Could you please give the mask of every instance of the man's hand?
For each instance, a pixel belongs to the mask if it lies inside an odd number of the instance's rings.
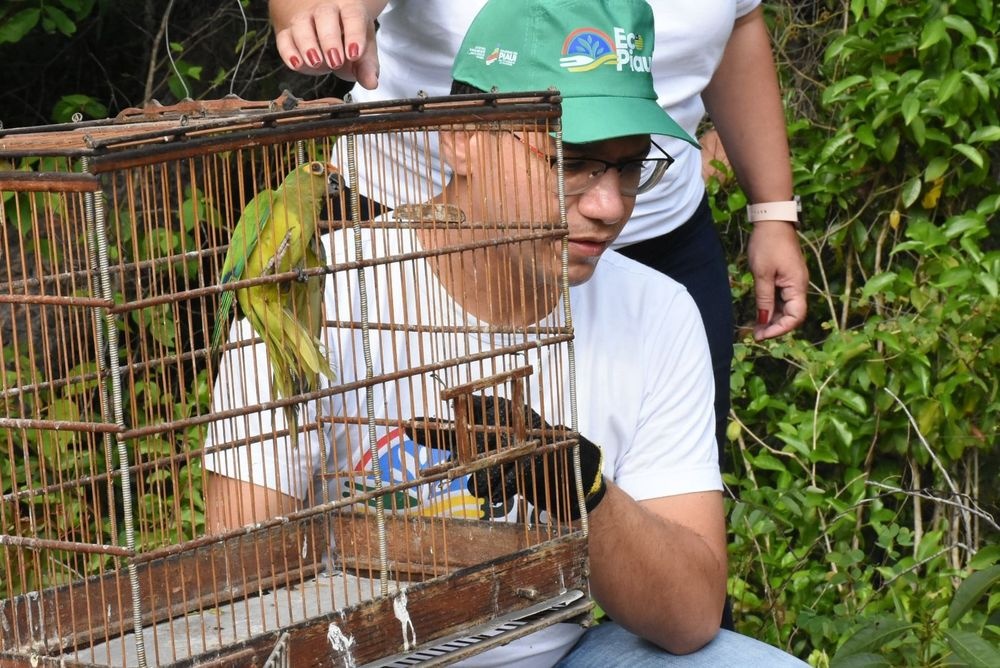
[[[468,489],[475,496],[489,499],[492,504],[505,503],[518,492],[535,507],[563,520],[576,520],[580,515],[577,488],[572,466],[572,450],[566,448],[478,470],[469,478]],[[519,416],[513,402],[500,396],[471,394],[469,420],[473,445],[477,456],[494,455],[513,445],[514,425],[523,417],[528,439],[539,438],[544,443],[551,443],[571,434],[565,427],[550,427],[531,407],[523,406]],[[600,447],[579,435],[584,502],[588,511],[593,511],[603,498],[606,488],[602,473],[603,455]],[[438,430],[437,437],[424,445],[446,449],[457,455],[457,437],[454,428]],[[419,428],[413,436],[415,440],[422,438]]]
[[[293,0],[270,0],[270,11],[276,34],[276,42],[280,56],[289,68],[302,73],[316,75],[332,73],[342,80],[356,81],[366,88],[373,89],[378,85],[379,64],[375,34],[375,20],[385,6],[387,0],[320,0],[304,3]]]
[[[748,252],[749,265],[753,274],[758,316],[754,331],[754,338],[758,341],[783,335],[801,325],[806,315],[806,293],[808,285],[808,271],[799,245],[795,228],[792,224],[782,221],[759,221],[754,224],[749,243]]]

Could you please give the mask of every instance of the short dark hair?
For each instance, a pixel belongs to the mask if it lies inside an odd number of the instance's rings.
[[[450,94],[453,95],[476,94],[482,94],[486,92],[470,84],[457,80],[453,80],[451,87]]]

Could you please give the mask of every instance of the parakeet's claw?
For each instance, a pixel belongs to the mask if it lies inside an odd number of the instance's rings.
[[[309,278],[305,271],[303,267],[296,268],[297,277],[297,281],[304,283],[308,282]]]

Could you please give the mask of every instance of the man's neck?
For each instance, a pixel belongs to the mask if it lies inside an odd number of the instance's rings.
[[[461,222],[443,220],[439,226],[417,228],[417,237],[424,249],[454,249],[428,258],[428,262],[439,281],[449,294],[466,312],[487,324],[502,328],[530,326],[544,319],[558,305],[559,293],[557,245],[551,239],[515,241],[516,229],[508,232],[477,221],[474,207],[446,203],[449,198],[443,194],[431,202],[455,213]]]

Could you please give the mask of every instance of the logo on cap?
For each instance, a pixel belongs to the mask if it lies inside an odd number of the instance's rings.
[[[651,56],[641,55],[645,45],[643,37],[619,27],[613,29],[614,39],[599,29],[589,27],[573,30],[564,41],[560,66],[571,72],[583,72],[593,70],[603,65],[614,65],[619,72],[627,68],[634,72],[650,72]]]
[[[571,72],[578,72],[589,71],[601,66],[614,64],[617,59],[610,37],[605,33],[595,28],[578,28],[570,33],[564,41],[562,51],[563,56],[560,61],[560,66]]]
[[[518,53],[519,52],[507,49],[501,49],[498,45],[492,52],[485,56],[484,61],[487,66],[491,65],[497,62],[502,65],[512,66],[516,64]]]

